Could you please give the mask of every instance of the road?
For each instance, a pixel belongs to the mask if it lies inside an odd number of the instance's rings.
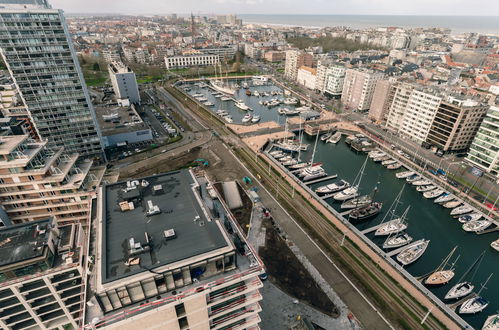
[[[241,154],[233,156],[244,161],[243,166],[250,166],[252,176],[256,184],[262,188],[262,199],[265,204],[269,203],[276,220],[286,230],[288,234],[345,302],[361,322],[369,329],[387,329],[389,325],[381,313],[382,308],[378,307],[367,298],[365,292],[369,292],[369,296],[376,295],[386,308],[382,310],[400,323],[404,323],[412,328],[421,328],[419,322],[428,310],[415,301],[412,294],[419,295],[419,299],[425,299],[419,291],[414,292],[410,295],[391,279],[397,272],[387,275],[388,269],[382,270],[379,265],[357,248],[357,244],[362,244],[359,238],[355,244],[346,240],[344,246],[339,246],[343,235],[310,205],[311,199],[305,195],[291,194],[291,186],[283,174],[275,175],[262,160],[257,162],[253,153],[232,133],[225,133],[223,124],[212,120],[209,114],[196,106],[194,102],[190,102],[200,121],[209,122],[212,127],[218,131],[228,148],[235,147]],[[431,314],[426,322],[428,326],[435,329],[442,327]],[[350,280],[351,276],[362,283],[364,290],[358,289],[359,285]],[[336,265],[333,260],[341,261],[341,267]],[[304,229],[303,224],[312,229],[310,232]],[[181,93],[175,90],[175,94],[182,98]],[[297,218],[305,223],[298,223]],[[346,270],[350,275],[343,274]],[[320,244],[326,244],[324,249]],[[378,257],[378,264],[382,262]],[[263,188],[269,188],[268,192]],[[275,199],[276,195],[280,202]]]

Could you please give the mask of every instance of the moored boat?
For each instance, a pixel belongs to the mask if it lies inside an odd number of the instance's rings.
[[[384,236],[398,233],[405,230],[407,227],[407,223],[403,222],[401,218],[397,218],[397,219],[392,220],[385,223],[375,231],[375,236]]]
[[[425,192],[433,190],[437,188],[436,186],[432,185],[423,185],[421,186],[417,186],[416,190],[419,192]]]
[[[427,191],[423,193],[423,196],[428,199],[432,199],[437,197],[443,194],[445,192],[441,189],[432,189],[434,190]]]
[[[372,199],[370,195],[364,195],[346,201],[341,204],[341,208],[344,209],[351,209],[360,207],[365,206],[371,203]]]
[[[242,119],[242,123],[248,123],[253,117],[252,115],[248,113],[248,114],[245,115]]]
[[[499,251],[499,239],[498,239],[494,241],[490,244],[491,247],[497,251]]]
[[[411,181],[412,185],[417,186],[423,186],[430,185],[433,183],[429,180],[425,179],[420,179],[422,180]]]
[[[406,233],[402,232],[400,233],[395,234],[397,235],[390,236],[386,239],[382,246],[384,249],[388,249],[400,247],[409,244],[414,239]]]
[[[470,282],[460,282],[455,285],[449,290],[445,296],[445,299],[449,300],[453,299],[457,299],[466,296],[472,292],[474,288],[474,285]]]
[[[492,315],[487,318],[482,327],[482,330],[499,330],[499,314],[494,314],[496,315]]]
[[[466,204],[463,205],[455,208],[450,212],[451,216],[463,215],[464,214],[469,213],[473,211],[473,208],[470,206]]]
[[[349,219],[354,220],[364,220],[372,217],[375,216],[381,212],[382,207],[382,203],[378,202],[373,202],[365,206],[352,210],[349,214]]]
[[[430,285],[442,285],[447,283],[453,278],[455,274],[454,270],[442,270],[433,273],[425,280],[425,284]]]
[[[353,186],[355,187],[350,187],[333,195],[333,199],[334,199],[338,201],[344,201],[358,196],[359,195],[357,186]]]
[[[329,138],[326,142],[327,143],[331,143],[335,144],[339,142],[341,138],[342,133],[338,132],[336,133]]]
[[[463,224],[462,229],[468,232],[479,232],[486,229],[491,225],[491,221],[487,220],[477,220],[475,221],[471,221]]]
[[[444,194],[443,194],[434,201],[436,203],[446,203],[453,200],[456,197],[448,192],[444,192]]]
[[[328,194],[340,191],[350,186],[348,182],[344,180],[340,180],[340,181],[334,183],[319,187],[315,190],[316,193],[321,194]]]
[[[291,171],[292,170],[295,170],[302,169],[308,166],[309,166],[309,164],[304,162],[303,162],[290,166]]]
[[[422,256],[426,249],[430,241],[423,239],[413,243],[409,245],[400,252],[396,257],[397,261],[404,265],[408,265],[416,261]]]
[[[410,183],[420,180],[422,178],[419,175],[415,174],[412,175],[406,178],[406,180],[409,184]]]
[[[397,163],[397,161],[393,159],[389,159],[387,160],[381,162],[383,163],[380,163],[384,166],[387,166]]]
[[[235,106],[242,110],[249,111],[247,110],[252,110],[243,102],[245,101],[240,100],[236,102],[235,101]]]
[[[229,115],[227,115],[223,117],[226,122],[229,123],[233,123],[233,120],[231,116]]]
[[[459,311],[460,314],[475,314],[482,311],[483,310],[489,305],[489,301],[482,297],[478,296],[478,297],[471,298],[467,300],[460,306]]]
[[[396,173],[395,176],[400,179],[404,179],[414,175],[416,173],[412,171],[404,171],[402,172]]]
[[[444,204],[443,205],[444,208],[451,208],[453,209],[461,205],[462,203],[461,201],[453,200],[451,200],[451,201]]]
[[[459,222],[464,223],[472,221],[475,221],[481,219],[483,215],[480,213],[472,213],[470,214],[462,215],[458,217]]]
[[[256,113],[251,120],[252,123],[256,123],[260,121],[261,118],[260,115],[256,115]]]
[[[402,167],[402,164],[397,162],[393,164],[387,166],[387,169],[394,170],[398,169]]]

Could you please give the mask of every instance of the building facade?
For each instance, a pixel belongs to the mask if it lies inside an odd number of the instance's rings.
[[[52,217],[61,224],[85,222],[89,220],[92,197],[95,193],[95,187],[98,186],[105,171],[104,167],[92,167],[93,161],[89,159],[80,160],[77,153],[65,153],[63,147],[50,147],[46,141],[38,142],[33,140],[27,135],[9,135],[0,137],[0,203],[13,223],[22,223]]]
[[[346,72],[343,85],[341,100],[346,109],[350,110],[363,112],[369,110],[374,93],[376,82],[384,77],[383,73],[374,71],[366,70],[348,69]]]
[[[386,121],[390,107],[393,101],[396,89],[394,83],[389,80],[379,80],[376,84],[374,92],[373,97],[369,111],[368,117],[372,120],[379,123],[382,122],[386,122]]]
[[[219,55],[215,54],[193,54],[189,55],[165,57],[165,64],[167,69],[184,68],[199,66],[212,66],[220,64],[220,59]]]
[[[411,94],[408,101],[406,110],[399,130],[399,134],[403,135],[420,144],[426,141],[427,137],[441,101],[444,99],[437,89],[414,89]]]
[[[324,93],[333,97],[338,98],[341,96],[343,88],[344,80],[346,72],[346,68],[344,66],[336,65],[327,68],[326,75],[324,85]]]
[[[317,77],[316,70],[312,68],[304,66],[303,66],[299,68],[297,75],[297,82],[302,85],[309,89],[315,89],[316,87],[316,81]]]
[[[450,97],[446,100],[441,102],[431,126],[426,141],[429,144],[437,147],[443,151],[455,151],[466,150],[471,144],[479,128],[488,109],[487,106],[476,101],[467,99],[465,100],[453,97]]]
[[[405,114],[407,108],[408,102],[414,88],[414,85],[405,83],[398,83],[396,87],[394,94],[392,103],[391,103],[387,118],[386,126],[390,129],[396,132],[399,130],[402,125]]]
[[[466,160],[472,164],[499,178],[499,106],[492,106],[488,111],[473,141],[468,155]]]
[[[286,50],[285,67],[284,76],[288,79],[294,81],[296,80],[298,74],[298,70],[301,66],[305,66],[312,67],[313,65],[313,55],[304,52],[299,50]]]
[[[78,152],[85,157],[102,157],[103,152],[100,135],[93,108],[62,11],[53,9],[44,1],[10,1],[0,9],[1,22],[0,43],[0,51],[40,138],[48,140],[50,145],[56,147],[64,147],[67,152]]]
[[[0,235],[4,241],[1,251],[0,266],[0,307],[1,311],[0,320],[0,328],[5,329],[55,329],[59,330],[68,329],[77,329],[82,325],[86,282],[86,266],[87,260],[84,256],[84,248],[87,244],[87,237],[79,225],[74,225],[59,227],[53,219],[47,218],[30,223],[8,226],[0,228]]]
[[[117,99],[121,100],[124,99],[128,99],[131,103],[136,104],[140,104],[140,95],[138,87],[135,73],[127,66],[121,62],[113,62],[108,65],[108,70],[113,88]]]

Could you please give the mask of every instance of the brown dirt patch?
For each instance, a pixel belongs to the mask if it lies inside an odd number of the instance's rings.
[[[233,210],[231,210],[234,216],[241,227],[245,235],[247,235],[249,230],[249,226],[253,204],[251,200],[240,185],[238,181],[238,189],[243,203],[243,207]],[[217,190],[221,197],[225,200],[225,197],[223,191],[222,184],[223,183],[219,182],[214,184],[214,186]]]
[[[265,264],[269,277],[277,286],[290,295],[302,301],[324,313],[332,317],[338,317],[340,314],[338,309],[321,288],[317,284],[308,271],[290,249],[285,240],[280,234],[279,230],[267,221],[266,226],[266,242],[265,247],[259,247],[259,254]]]

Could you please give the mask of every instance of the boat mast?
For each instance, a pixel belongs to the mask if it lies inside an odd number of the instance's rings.
[[[393,220],[395,213],[395,211],[399,203],[402,194],[404,190],[406,185],[404,184],[393,202],[392,203],[390,207],[380,223],[380,224],[384,222],[389,215],[391,215],[390,220]],[[409,209],[405,210],[408,211],[408,210]]]
[[[488,277],[487,279],[480,289],[477,294],[479,296],[483,289],[486,289],[486,287],[485,287],[490,279],[493,275],[493,273],[491,273]]]
[[[311,160],[309,168],[310,166],[311,168],[314,162],[314,160],[316,149],[319,136],[319,132],[317,132],[316,136],[316,140],[315,142],[313,151]]]

